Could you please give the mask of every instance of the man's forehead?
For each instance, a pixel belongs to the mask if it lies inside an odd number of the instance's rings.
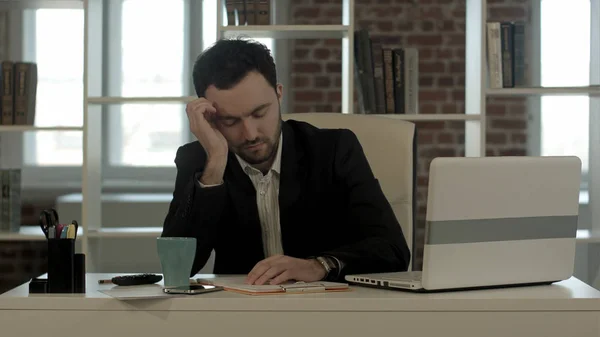
[[[235,111],[230,111],[226,108],[217,106],[217,119],[231,119],[238,118],[247,117],[251,115],[256,112],[268,107],[273,103],[269,102],[263,102],[261,103],[257,103],[253,105],[247,105],[247,107],[235,109]]]

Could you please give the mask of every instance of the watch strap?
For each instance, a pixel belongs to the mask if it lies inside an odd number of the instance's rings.
[[[334,281],[338,279],[341,272],[341,266],[340,262],[337,258],[327,255],[323,255],[325,256],[320,256],[316,258],[324,267],[326,270],[326,275],[323,280]]]

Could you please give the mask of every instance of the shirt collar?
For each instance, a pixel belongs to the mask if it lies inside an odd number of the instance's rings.
[[[283,132],[280,132],[280,134],[278,146],[276,156],[273,162],[270,170],[271,170],[277,173],[277,174],[281,174],[281,156],[283,144]],[[242,168],[244,172],[248,173],[249,168],[250,170],[259,171],[253,167],[248,163],[236,154],[237,155],[235,155]]]

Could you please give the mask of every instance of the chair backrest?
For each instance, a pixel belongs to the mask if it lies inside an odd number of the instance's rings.
[[[416,129],[414,123],[397,119],[382,116],[356,115],[336,113],[290,113],[281,115],[284,120],[290,119],[307,122],[319,128],[342,128],[349,129],[355,133],[361,144],[375,176],[379,181],[385,195],[390,203],[403,231],[412,256],[409,270],[412,270],[414,258],[414,215],[416,208],[415,198],[416,172]]]

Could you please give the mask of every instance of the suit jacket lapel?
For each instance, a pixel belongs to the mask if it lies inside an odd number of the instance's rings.
[[[293,237],[293,227],[294,219],[292,218],[296,213],[291,211],[299,200],[305,179],[306,174],[305,163],[302,159],[304,156],[304,150],[295,137],[293,129],[285,122],[283,122],[282,130],[283,134],[283,145],[281,157],[281,169],[279,195],[280,224],[284,251],[289,251],[289,243],[294,241]]]

